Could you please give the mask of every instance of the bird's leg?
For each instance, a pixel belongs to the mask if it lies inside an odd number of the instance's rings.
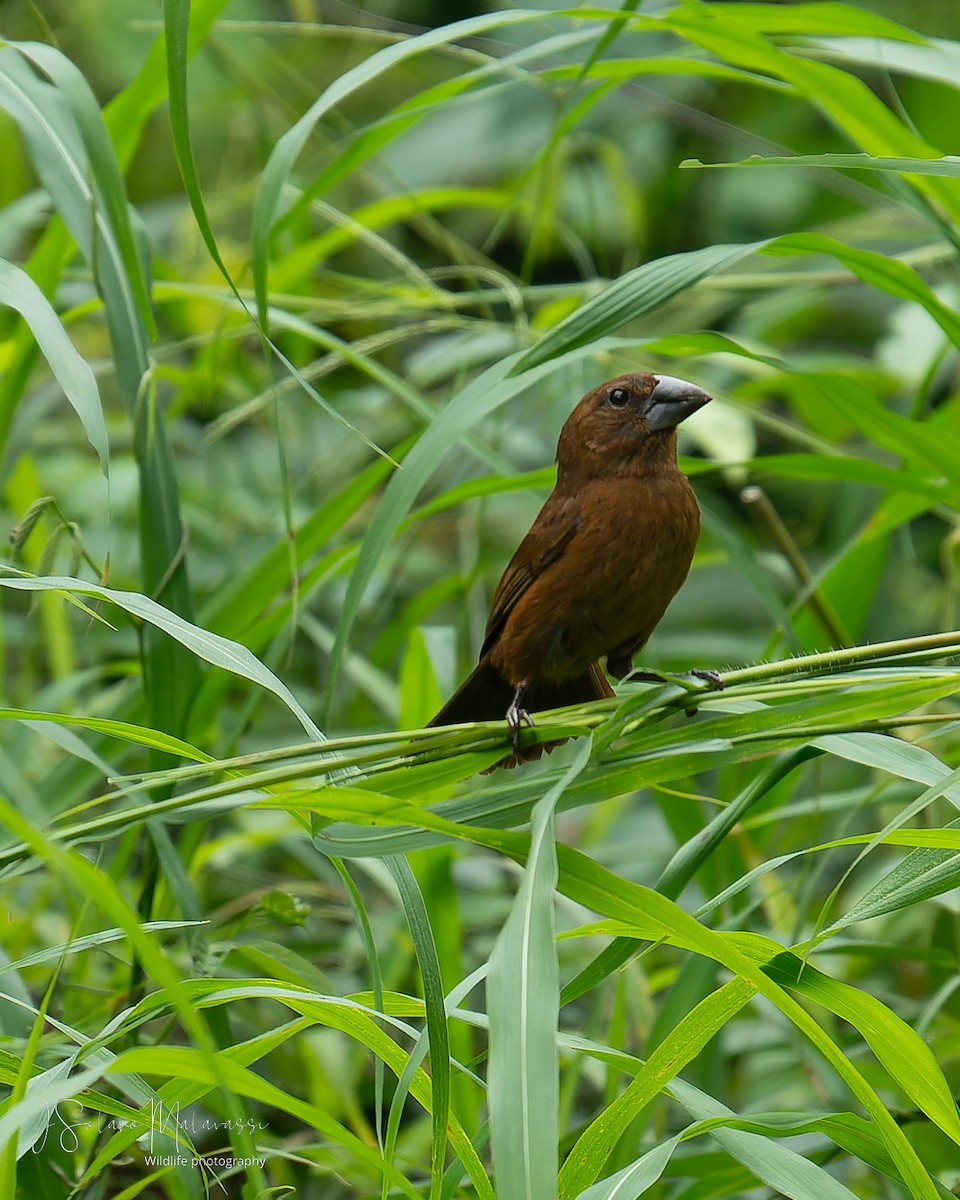
[[[526,681],[521,681],[517,686],[512,700],[506,712],[506,718],[515,752],[519,752],[519,738],[521,727],[525,724],[531,727],[535,724],[530,715],[520,704],[526,685]]]

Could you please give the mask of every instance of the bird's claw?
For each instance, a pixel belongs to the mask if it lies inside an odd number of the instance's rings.
[[[624,682],[633,681],[644,681],[664,683],[674,683],[690,692],[711,691],[723,690],[724,685],[720,673],[707,669],[694,669],[688,672],[676,674],[638,669],[632,671],[625,677]]]
[[[694,669],[689,672],[689,675],[704,682],[708,685],[706,690],[715,691],[723,690],[724,684],[721,675],[716,671],[709,669]]]
[[[691,677],[701,681],[706,685],[705,691],[719,691],[724,689],[723,681],[718,672],[707,669],[693,669],[687,674]],[[698,710],[693,706],[684,709],[685,715],[689,718],[695,716]]]
[[[515,753],[519,753],[520,731],[524,724],[530,727],[534,727],[534,722],[528,711],[520,706],[526,685],[526,681],[521,681],[517,686],[510,704],[506,713],[506,719],[510,732],[511,740]]]
[[[536,723],[527,711],[515,703],[511,703],[505,715],[510,732],[511,740],[515,751],[519,751],[520,731],[523,725],[533,728]]]

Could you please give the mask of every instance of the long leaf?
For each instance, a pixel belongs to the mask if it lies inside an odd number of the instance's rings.
[[[318,741],[323,740],[320,731],[287,687],[245,647],[195,625],[141,593],[119,591],[69,577],[0,577],[0,586],[25,591],[54,592],[98,598],[114,604],[166,634],[199,658],[268,689],[292,711],[310,737]]]
[[[488,1099],[498,1200],[555,1200],[557,1193],[557,1148],[559,1140],[559,1064],[556,1041],[559,1006],[559,970],[555,942],[553,896],[557,875],[554,817],[557,801],[588,762],[591,745],[584,741],[570,769],[540,801],[534,813],[529,856],[523,879],[508,917],[493,949],[487,979],[487,1005],[490,1021]]]
[[[420,888],[408,863],[402,858],[387,859],[387,866],[398,888],[416,951],[423,983],[428,1039],[423,1039],[419,1045],[425,1049],[429,1043],[432,1093],[431,1199],[438,1200],[442,1183],[450,1104],[450,1045],[441,975],[435,940]],[[398,1119],[406,1089],[404,1083],[410,1072],[406,1069],[398,1087],[397,1097],[401,1102],[391,1106],[391,1119],[396,1109]]]
[[[79,417],[90,444],[97,453],[104,476],[109,478],[109,449],[103,411],[95,376],[86,362],[73,346],[55,312],[42,292],[27,274],[9,262],[0,259],[0,303],[17,310],[27,323],[67,398]]]
[[[552,359],[622,329],[624,325],[661,307],[679,293],[767,245],[764,241],[732,245],[716,245],[693,251],[671,255],[646,263],[603,287],[601,291],[547,333],[512,365],[511,374],[528,371]]]

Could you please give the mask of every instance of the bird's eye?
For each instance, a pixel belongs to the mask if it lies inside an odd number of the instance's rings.
[[[620,387],[614,387],[608,394],[608,402],[615,407],[623,407],[627,405],[630,399],[630,394],[627,389]]]

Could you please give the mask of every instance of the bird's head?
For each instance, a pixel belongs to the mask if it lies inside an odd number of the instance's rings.
[[[621,375],[600,385],[583,397],[563,427],[558,444],[557,459],[561,476],[600,477],[628,472],[648,473],[664,466],[672,467],[676,460],[676,426],[707,403],[712,398],[697,386],[672,376],[647,373]]]

